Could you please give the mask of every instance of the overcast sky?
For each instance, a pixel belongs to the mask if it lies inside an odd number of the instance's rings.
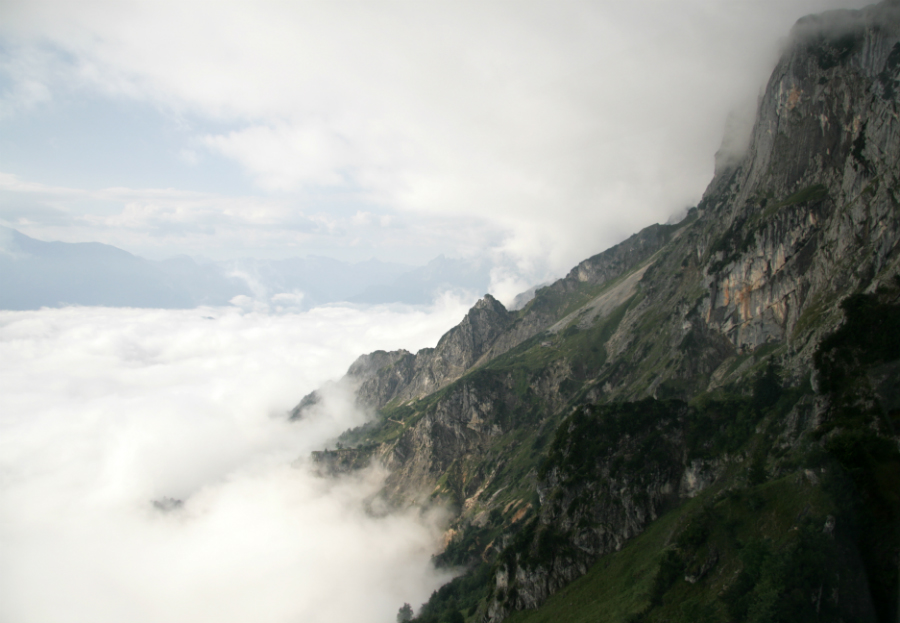
[[[0,222],[41,239],[106,242],[154,259],[184,253],[218,258],[320,254],[345,259],[379,258],[421,264],[442,252],[455,257],[489,252],[536,276],[557,274],[641,228],[696,203],[709,180],[728,113],[753,103],[793,22],[801,15],[837,6],[863,6],[859,0],[675,0],[512,2],[272,2],[4,0],[0,9]]]

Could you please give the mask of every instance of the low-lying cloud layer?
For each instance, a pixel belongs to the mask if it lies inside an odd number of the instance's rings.
[[[78,308],[0,313],[0,562],[0,619],[21,622],[310,622],[393,621],[402,602],[421,603],[446,577],[430,568],[430,558],[440,539],[441,517],[412,511],[375,516],[366,512],[364,500],[378,490],[381,476],[376,470],[336,482],[315,477],[302,458],[366,416],[353,409],[334,410],[292,425],[284,415],[303,395],[326,380],[340,376],[358,354],[379,348],[428,346],[463,316],[468,302],[447,300],[430,310],[321,308],[303,314],[261,315],[226,308],[178,311]]]

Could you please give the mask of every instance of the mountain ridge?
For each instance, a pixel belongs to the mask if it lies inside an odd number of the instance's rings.
[[[366,305],[397,303],[418,305],[431,304],[437,295],[445,291],[464,292],[487,289],[490,283],[490,265],[482,261],[438,257],[422,268],[375,260],[353,263],[320,256],[297,257],[280,260],[262,260],[251,258],[221,262],[199,260],[183,255],[160,261],[148,260],[113,246],[95,242],[78,243],[48,242],[33,239],[13,229],[0,226],[0,309],[21,310],[70,305],[185,309],[201,306],[224,306],[235,302],[239,304],[263,304],[275,308],[298,310],[338,302]]]
[[[475,308],[493,310],[483,320],[479,342],[453,341],[467,330],[454,327],[433,350],[381,354],[359,366],[350,388],[360,406],[376,411],[372,422],[341,435],[339,451],[313,453],[324,473],[341,473],[377,461],[389,470],[382,495],[397,505],[422,504],[422,497],[453,509],[446,547],[435,559],[441,565],[466,565],[470,571],[437,592],[416,616],[417,622],[540,620],[560,592],[586,574],[614,583],[600,568],[624,560],[645,571],[624,603],[596,602],[577,615],[586,620],[613,608],[616,621],[709,620],[896,620],[900,540],[894,527],[900,519],[899,401],[891,388],[900,385],[900,70],[900,5],[884,2],[858,11],[836,11],[799,20],[761,98],[746,156],[720,166],[700,202],[679,224],[652,226],[575,267],[566,277],[542,289],[519,311],[500,310],[486,297]],[[442,344],[463,347],[436,382],[433,374]],[[646,536],[664,520],[669,536]],[[640,550],[653,537],[658,549]],[[814,562],[813,551],[830,553]]]

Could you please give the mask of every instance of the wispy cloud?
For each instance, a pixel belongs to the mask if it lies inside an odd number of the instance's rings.
[[[475,254],[493,246],[500,237],[498,228],[485,219],[462,222],[461,217],[443,216],[431,218],[408,214],[387,213],[375,205],[370,212],[342,206],[340,194],[325,196],[236,196],[171,189],[98,188],[94,189],[64,187],[32,182],[15,175],[0,173],[0,223],[37,238],[75,242],[98,241],[158,259],[176,254],[203,255],[225,259],[254,254],[261,257],[283,257],[312,254],[328,254],[359,260],[376,255],[387,260],[424,263],[450,246],[462,254]]]

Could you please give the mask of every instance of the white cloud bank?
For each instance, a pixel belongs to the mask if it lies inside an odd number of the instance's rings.
[[[85,622],[378,622],[392,623],[402,602],[421,603],[445,578],[428,563],[440,537],[440,518],[411,511],[376,517],[364,513],[362,501],[378,489],[381,475],[373,472],[335,482],[313,477],[307,467],[290,465],[364,417],[353,410],[332,411],[313,420],[289,425],[284,414],[307,392],[342,373],[357,355],[378,348],[430,346],[465,313],[466,305],[446,299],[433,310],[319,308],[303,314],[263,315],[228,309],[177,311],[82,308],[0,313],[0,552],[0,619],[22,623]],[[168,498],[184,500],[183,506],[164,512],[151,503]]]

